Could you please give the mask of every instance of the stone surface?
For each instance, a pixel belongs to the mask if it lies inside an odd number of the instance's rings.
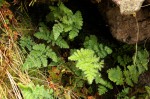
[[[138,24],[136,21],[135,17],[134,17],[131,15],[122,15],[120,12],[119,8],[115,7],[116,8],[110,8],[106,13],[106,18],[107,16],[109,26],[111,30],[111,32],[113,36],[113,37],[122,42],[124,42],[130,44],[134,44],[141,41],[148,39],[150,36],[150,13],[149,9],[142,9],[138,12],[137,13],[136,17],[137,15]],[[139,25],[139,37],[137,41],[137,33],[138,29],[137,24]]]
[[[134,13],[140,10],[142,5],[144,1],[145,0],[113,0],[120,8],[120,10],[121,14],[125,15],[129,15]]]

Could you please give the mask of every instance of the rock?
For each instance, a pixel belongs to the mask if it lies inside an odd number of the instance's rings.
[[[113,36],[114,37],[118,40],[129,44],[134,44],[141,41],[148,39],[150,36],[150,12],[147,8],[141,9],[138,13],[137,11],[137,15],[136,15],[138,23],[136,21],[135,17],[134,17],[131,15],[122,15],[120,12],[118,7],[111,7],[113,8],[109,8],[109,9],[106,13],[106,18],[107,16],[109,26],[111,30],[111,32]],[[139,36],[137,40],[137,38],[138,26],[136,25],[139,25]]]
[[[113,0],[120,8],[120,10],[121,14],[125,15],[129,15],[134,13],[140,10],[142,5],[144,1],[145,0]]]

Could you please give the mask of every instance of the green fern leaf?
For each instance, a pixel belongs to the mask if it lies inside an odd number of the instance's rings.
[[[73,18],[74,22],[74,27],[78,29],[81,29],[83,25],[83,20],[82,15],[80,11],[78,11],[74,14]]]
[[[45,24],[41,23],[38,25],[40,25],[39,30],[39,32],[36,32],[34,35],[36,38],[44,40],[48,42],[49,43],[51,41],[50,36],[51,33],[50,32]]]
[[[48,58],[50,58],[55,62],[57,62],[57,57],[55,53],[56,52],[51,51],[53,50],[51,49],[48,47],[47,47],[43,44],[36,44],[38,45],[34,45],[33,48],[33,49],[27,57],[22,67],[23,70],[27,70],[33,68],[39,68],[46,67],[48,64]]]
[[[78,51],[74,52],[74,54],[69,57],[70,60],[77,61],[76,67],[77,67],[83,71],[85,75],[85,76],[87,79],[89,83],[90,84],[91,84],[97,75],[98,73],[99,68],[101,68],[103,67],[100,67],[99,62],[99,58],[94,55],[94,51],[87,49],[79,49],[81,50],[76,50]]]
[[[75,28],[73,28],[69,33],[69,39],[74,39],[77,35],[78,37],[79,30]]]
[[[61,21],[63,22],[61,23],[68,25],[72,25],[73,24],[73,20],[71,16],[66,16],[68,15],[64,16],[63,16]],[[72,14],[72,16],[73,16],[73,15]]]
[[[132,65],[127,67],[129,71],[130,75],[131,78],[134,83],[137,83],[138,81],[139,73],[136,68],[136,66]]]
[[[108,70],[107,69],[108,77],[111,81],[112,81],[116,83],[116,85],[123,85],[124,82],[122,81],[124,81],[123,76],[123,74],[119,66],[116,67],[118,68],[112,68]]]
[[[44,44],[37,44],[33,46],[33,49],[39,51],[44,52],[46,47]]]
[[[99,95],[101,95],[107,92],[109,90],[105,87],[100,85],[98,87],[98,91]]]
[[[60,3],[59,8],[62,12],[63,10],[63,13],[70,15],[72,15],[74,13],[62,3]]]
[[[39,68],[41,67],[42,63],[41,59],[45,58],[43,59],[45,59],[46,56],[44,55],[43,54],[45,50],[45,46],[46,45],[42,44],[37,45],[39,44],[35,45],[34,44],[33,49],[27,57],[24,64],[23,65],[22,69],[25,70],[27,70],[34,67]]]
[[[49,22],[52,21],[53,22],[57,20],[60,20],[61,19],[63,14],[64,14],[60,8],[59,7],[51,6],[49,7],[51,11],[51,13],[49,13],[46,17],[47,20],[45,21]]]
[[[51,89],[47,89],[47,90],[43,87],[45,86],[36,85],[36,87],[33,83],[27,84],[29,85],[24,85],[20,83],[18,83],[19,88],[20,88],[24,99],[54,99],[53,94],[53,90]]]
[[[51,6],[50,8],[52,12],[51,13],[47,15],[47,17],[48,23],[51,19],[49,18],[52,17],[52,19],[55,23],[56,22],[58,23],[54,24],[53,29],[52,31],[54,36],[54,40],[55,40],[59,39],[57,38],[61,36],[66,37],[68,33],[69,35],[69,37],[68,38],[72,40],[73,39],[77,36],[78,36],[79,31],[82,27],[83,25],[83,21],[82,16],[80,11],[77,11],[74,15],[73,12],[71,10],[66,7],[63,3],[59,3],[58,6],[59,7],[53,7]]]
[[[57,39],[63,31],[63,27],[64,28],[62,24],[60,23],[56,24],[54,24],[53,28],[52,32],[53,30],[54,39],[57,40]]]
[[[48,47],[47,50],[46,55],[47,55],[49,59],[50,57],[53,61],[54,62],[58,62],[58,58],[56,54],[53,50]]]
[[[43,67],[46,67],[48,63],[46,55],[42,55],[40,59],[41,60],[41,64],[43,64]]]
[[[121,92],[117,95],[117,99],[131,99],[127,96],[129,92],[129,88],[125,88],[121,91],[123,92]]]
[[[118,63],[122,66],[126,66],[128,63],[132,62],[132,58],[126,55],[122,56],[124,57],[118,56],[117,59]]]
[[[25,50],[27,47],[28,51],[31,51],[32,50],[32,46],[35,45],[35,42],[32,41],[31,37],[22,37],[19,43],[19,44],[21,47],[24,53],[26,53],[26,50]]]
[[[52,11],[53,13],[49,13],[50,14],[46,15],[46,22],[51,22],[49,21],[53,22],[55,20],[54,13],[53,15],[54,11]],[[50,6],[49,8],[52,9],[54,8]]]
[[[64,23],[64,32],[68,32],[72,30],[74,28],[70,25],[65,25]]]
[[[150,87],[149,86],[145,86],[146,92],[147,90],[148,95],[150,95]],[[147,97],[147,99],[148,99],[148,98]]]
[[[109,47],[102,45],[104,44],[99,44],[96,36],[94,35],[90,35],[90,37],[86,37],[84,44],[84,46],[85,48],[94,50],[99,57],[102,58],[106,57],[107,55],[112,53],[112,51]]]
[[[110,89],[113,89],[113,87],[110,82],[107,81],[98,76],[95,78],[95,80],[96,84],[100,84]]]
[[[130,71],[126,70],[123,71],[125,77],[125,81],[129,86],[133,86],[133,83],[131,78]]]
[[[60,37],[54,42],[53,43],[57,45],[61,48],[69,48],[69,46],[65,40]]]
[[[109,47],[102,45],[104,44],[99,44],[99,51],[98,55],[102,58],[106,57],[107,55],[112,53],[112,51]]]
[[[76,53],[75,51],[73,55],[68,58],[71,60],[75,60],[76,61],[80,60],[84,60],[84,58],[88,57],[88,58],[94,55],[94,51],[87,49],[82,49],[81,47],[81,50],[77,50]]]
[[[149,55],[147,51],[145,50],[139,50],[137,53],[137,58],[135,63],[138,68],[139,74],[143,73],[144,71],[148,70],[148,65],[149,59],[148,60],[149,56]],[[135,57],[134,55],[133,59]]]
[[[87,36],[85,39],[84,43],[84,47],[89,49],[94,48],[96,49],[93,50],[97,49],[95,50],[98,50],[98,45],[97,37],[94,35],[90,35],[90,37]],[[94,46],[95,44],[95,47]],[[96,48],[96,47],[97,47],[97,48]]]

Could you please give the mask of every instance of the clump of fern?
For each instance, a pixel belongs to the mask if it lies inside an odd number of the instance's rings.
[[[134,60],[134,59],[132,60],[133,59],[128,56],[120,57],[118,57],[118,61],[120,64],[121,65],[125,68],[122,70],[120,66],[117,66],[117,68],[112,68],[107,71],[108,72],[108,76],[110,80],[114,82],[118,85],[124,85],[125,82],[128,85],[133,86],[135,82],[136,83],[138,82],[138,78],[140,74],[141,74],[147,70],[148,70],[148,64],[149,60],[148,59],[149,55],[147,51],[145,49],[143,50],[139,50],[137,53],[137,55],[135,63],[136,64],[132,63],[132,64],[128,65],[129,62],[131,62],[131,59],[133,63]],[[135,57],[134,55],[133,58]]]
[[[112,83],[110,83],[102,78],[102,76],[100,72],[104,66],[104,59],[103,61],[104,57],[106,57],[109,53],[110,55],[112,51],[109,47],[102,44],[98,43],[98,41],[96,37],[97,36],[91,35],[88,37],[86,37],[84,44],[84,46],[86,49],[81,48],[80,50],[76,50],[69,58],[70,60],[75,61],[76,61],[76,67],[80,69],[84,74],[87,79],[88,83],[91,84],[92,84],[95,79],[96,84],[98,84],[98,91],[100,95],[101,95],[108,91],[107,87],[108,88],[111,89],[113,88],[111,84]]]
[[[49,88],[50,89],[45,89],[43,85],[35,85],[32,83],[27,84],[29,85],[23,85],[22,83],[18,83],[18,85],[22,92],[24,99],[45,99],[43,98],[48,99],[54,99],[53,92],[53,90]]]
[[[26,37],[21,39],[20,43],[21,47],[25,50],[26,49],[30,52],[26,59],[24,64],[23,66],[23,70],[27,70],[31,68],[40,68],[45,67],[49,65],[47,60],[50,59],[54,62],[57,63],[60,58],[58,58],[56,53],[53,48],[58,47],[55,49],[65,48],[69,48],[69,46],[67,42],[68,41],[63,38],[67,37],[66,33],[67,35],[68,33],[68,38],[69,40],[73,40],[76,36],[78,36],[79,31],[82,27],[83,23],[82,16],[79,10],[75,14],[62,3],[60,3],[59,2],[58,7],[50,6],[51,12],[46,16],[47,22],[51,22],[55,24],[53,25],[52,30],[52,32],[44,23],[40,23],[39,26],[39,31],[34,34],[34,36],[38,39],[43,40],[47,42],[47,44],[44,43],[38,44],[31,39],[31,37]]]
[[[75,38],[77,35],[78,37],[79,30],[83,29],[82,28],[83,22],[82,16],[80,11],[77,11],[74,15],[72,11],[65,6],[64,5],[63,3],[58,3],[58,7],[50,6],[51,13],[48,14],[46,18],[47,18],[47,22],[53,22],[55,23],[53,27],[52,26],[52,31],[54,38],[54,40],[57,40],[61,35],[62,37],[67,35],[68,33],[68,38],[71,40]]]
[[[85,49],[79,49],[81,50],[77,50],[76,53],[75,51],[73,55],[69,57],[70,60],[77,61],[76,66],[77,67],[82,70],[87,78],[87,79],[89,83],[90,84],[91,84],[98,74],[98,70],[102,70],[101,69],[103,66],[103,62],[99,62],[99,58],[95,55],[93,50]]]
[[[148,66],[149,58],[148,60],[149,54],[146,49],[141,49],[139,48],[136,55],[135,53],[133,56],[134,57],[131,57],[127,55],[123,55],[122,57],[120,56],[117,57],[118,63],[121,65],[118,65],[118,66],[114,68],[109,68],[111,69],[107,70],[108,76],[108,78],[112,81],[117,85],[121,85],[125,87],[124,88],[121,93],[118,93],[117,97],[119,98],[117,99],[121,99],[127,97],[125,98],[129,99],[128,95],[130,91],[129,90],[129,89],[134,87],[134,85],[138,83],[138,79],[141,74],[148,70]],[[135,95],[134,97],[133,95],[131,99],[135,99]],[[131,86],[130,88],[127,86]],[[136,56],[136,61],[135,59]]]

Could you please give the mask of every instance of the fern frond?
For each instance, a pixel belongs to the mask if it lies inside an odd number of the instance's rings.
[[[34,35],[36,38],[44,40],[48,42],[49,43],[51,41],[50,36],[51,32],[50,32],[45,24],[41,23],[38,25],[40,25],[39,30],[39,32],[36,32]]]
[[[73,28],[69,33],[69,39],[71,39],[71,40],[75,38],[77,35],[78,37],[79,30],[75,28]]]
[[[51,13],[49,13],[46,17],[46,21],[48,22],[52,21],[53,22],[56,20],[60,20],[63,14],[63,13],[60,8],[59,10],[59,7],[51,6],[49,7],[51,11]],[[59,13],[58,14],[58,12],[59,12]]]
[[[77,36],[78,36],[79,31],[82,27],[83,23],[83,19],[80,11],[77,11],[74,15],[73,12],[62,3],[60,3],[57,8],[55,7],[50,7],[51,11],[52,11],[51,13],[47,15],[47,21],[49,22],[51,20],[58,23],[54,24],[53,28],[53,32],[54,38],[56,41],[58,37],[62,35],[62,33],[66,33],[69,34],[69,39],[71,39],[71,40],[75,38]],[[52,19],[49,18],[53,17],[52,18]]]
[[[99,57],[102,58],[106,57],[107,55],[112,53],[112,50],[108,47],[102,44],[98,43],[97,37],[94,35],[90,35],[90,37],[86,37],[84,44],[84,46],[85,48],[94,50]]]
[[[126,55],[122,56],[124,57],[118,56],[117,59],[118,63],[122,66],[126,66],[128,63],[132,62],[132,58]]]
[[[92,83],[98,73],[99,68],[103,68],[99,66],[101,66],[99,63],[99,58],[94,55],[94,51],[87,49],[79,49],[81,50],[76,50],[78,51],[74,52],[74,54],[69,57],[70,60],[77,61],[76,67],[77,67],[82,70],[87,78],[87,79],[90,85]]]
[[[60,37],[54,42],[53,43],[57,45],[61,48],[69,48],[69,46],[65,40]]]
[[[107,92],[109,90],[105,87],[100,85],[98,87],[98,91],[99,95],[101,95]]]
[[[149,96],[150,96],[150,87],[149,86],[145,86],[145,90],[146,90]],[[144,98],[147,99],[149,98]]]
[[[105,46],[102,44],[99,45],[99,50],[100,50],[98,54],[101,58],[103,58],[107,56],[107,55],[112,53],[112,50],[107,46]]]
[[[52,59],[54,63],[55,62],[58,62],[58,58],[56,54],[53,50],[48,47],[47,48],[46,50],[48,51],[46,53],[47,57]]]
[[[64,16],[63,16],[61,21],[62,21],[63,24],[68,25],[68,26],[73,24],[74,21],[72,17],[70,16],[66,16],[68,15]],[[73,16],[73,15],[72,14],[72,16]]]
[[[93,56],[94,55],[94,51],[88,49],[84,49],[80,48],[82,49],[76,51],[76,53],[75,51],[73,55],[68,58],[71,60],[77,61],[80,60],[84,60],[85,58],[89,58]]]
[[[62,3],[61,2],[59,6],[58,4],[60,10],[64,13],[70,15],[72,15],[74,13]]]
[[[27,84],[29,85],[24,85],[20,83],[18,83],[19,88],[20,88],[24,99],[54,99],[53,94],[53,90],[51,89],[45,89],[44,86],[36,85],[36,87],[33,83]]]
[[[130,72],[128,70],[124,70],[123,73],[125,77],[125,80],[124,81],[128,84],[126,85],[133,86],[133,82],[131,78]]]
[[[113,87],[111,83],[105,80],[98,76],[95,78],[95,80],[96,84],[100,84],[110,89],[113,89]]]
[[[80,29],[82,28],[83,24],[83,20],[82,15],[80,11],[78,11],[74,14],[73,18],[74,20],[74,24],[75,28]]]
[[[47,47],[43,44],[37,44],[33,46],[33,50],[30,52],[25,61],[22,67],[23,70],[27,70],[33,68],[37,68],[46,67],[48,65],[48,61],[47,58],[51,58],[54,62],[57,62],[57,57],[55,53],[56,52],[51,51],[53,50],[51,49],[48,47]]]
[[[70,25],[63,24],[64,26],[64,32],[68,32],[72,30],[74,28]]]
[[[129,71],[130,76],[133,82],[136,83],[138,82],[139,72],[137,70],[136,66],[132,65],[127,67]]]
[[[111,81],[112,81],[116,83],[116,85],[123,85],[124,81],[123,74],[119,66],[116,67],[118,68],[112,68],[108,70],[107,69],[108,77]]]
[[[19,43],[19,44],[21,47],[24,53],[27,51],[25,49],[27,48],[28,51],[31,51],[32,50],[32,46],[35,45],[35,42],[32,41],[31,37],[22,37]]]
[[[148,60],[149,56],[149,55],[146,49],[142,50],[137,51],[137,57],[135,58],[137,58],[135,62],[136,67],[137,66],[139,73],[140,74],[147,70],[148,70],[148,66],[149,58]],[[135,56],[134,55],[134,57],[135,57]]]
[[[117,95],[117,99],[131,99],[127,96],[129,92],[129,88],[125,88],[121,91],[123,92],[121,92]]]
[[[87,36],[85,39],[84,43],[84,47],[90,49],[91,49],[95,44],[97,48],[95,49],[98,50],[98,41],[96,36],[94,35],[90,35],[90,37]]]
[[[57,39],[63,31],[63,27],[64,29],[63,24],[59,23],[55,24],[54,24],[53,28],[52,32],[53,30],[54,39],[57,40]]]

